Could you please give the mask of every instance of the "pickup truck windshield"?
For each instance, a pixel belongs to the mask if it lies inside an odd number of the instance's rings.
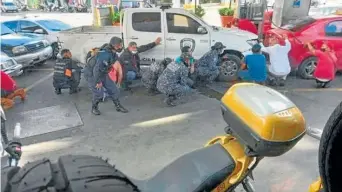
[[[210,25],[203,20],[203,19],[199,17],[195,14],[194,13],[189,11],[189,12],[192,16],[196,18],[206,25],[208,26],[212,26]]]
[[[61,31],[66,30],[72,28],[71,26],[67,24],[57,20],[37,20],[36,22],[43,26],[44,27],[51,31]]]
[[[3,35],[12,34],[15,33],[3,24],[1,22],[1,37]]]
[[[6,6],[14,6],[14,4],[12,3],[3,3],[5,7]]]
[[[288,24],[282,27],[284,29],[285,29],[295,32],[300,30],[304,27],[313,23],[316,21],[314,18],[310,17],[304,17],[304,18],[293,20],[295,21],[292,21]]]

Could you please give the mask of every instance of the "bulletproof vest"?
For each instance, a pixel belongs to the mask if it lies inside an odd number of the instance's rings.
[[[67,63],[64,59],[57,59],[57,60],[54,67],[54,77],[63,77],[65,76],[65,72]]]

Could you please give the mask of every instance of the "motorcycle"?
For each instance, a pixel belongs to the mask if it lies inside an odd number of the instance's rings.
[[[6,148],[4,148],[8,155],[7,166],[8,167],[17,167],[21,156],[21,147],[22,145],[20,141],[20,136],[21,128],[20,123],[17,123],[14,130],[14,135],[12,139],[13,140],[9,140],[7,136],[6,123],[5,125],[6,117],[4,111],[2,107],[0,107],[1,125],[1,133],[2,141],[0,142],[1,146],[1,150],[3,148],[2,145],[3,143],[5,147]]]
[[[216,137],[212,139],[202,148],[184,155],[177,159],[157,173],[154,177],[143,181],[129,178],[114,167],[109,165],[106,160],[90,156],[70,155],[60,157],[57,164],[52,164],[49,160],[45,159],[27,164],[15,173],[5,175],[8,181],[5,186],[10,189],[14,186],[19,186],[26,190],[33,186],[40,189],[59,189],[58,191],[111,191],[174,192],[192,191],[197,192],[234,192],[237,186],[241,185],[246,192],[255,192],[251,181],[253,177],[252,172],[263,158],[279,156],[285,153],[295,146],[300,139],[305,135],[307,131],[304,117],[300,110],[287,98],[277,91],[261,85],[250,83],[240,83],[232,86],[221,99],[221,108],[223,117],[228,125],[225,129],[226,135]],[[332,144],[340,140],[342,127],[342,102],[335,110],[329,119],[322,134],[322,139],[320,143],[320,158],[328,159],[332,156],[340,153],[340,146],[334,145],[336,151],[332,151]],[[330,183],[335,181],[338,187],[339,175],[335,175],[336,179],[332,179],[333,172],[338,174],[340,170],[325,168],[325,163],[320,163],[320,170],[321,178],[310,186],[309,192],[319,192],[325,188],[326,192],[336,192],[340,191]],[[340,164],[338,156],[336,164]],[[327,155],[323,152],[331,152]],[[17,172],[21,177],[16,176]],[[33,176],[38,177],[32,180]],[[47,173],[42,175],[37,173]]]

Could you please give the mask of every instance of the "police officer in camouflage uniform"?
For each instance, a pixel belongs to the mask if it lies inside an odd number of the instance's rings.
[[[196,71],[197,77],[200,81],[202,83],[212,83],[218,76],[220,72],[218,67],[219,57],[223,52],[226,47],[220,42],[216,42],[211,48],[211,50],[202,56],[197,62],[197,66]]]
[[[158,94],[158,91],[156,85],[159,77],[162,73],[168,64],[172,62],[173,61],[169,58],[165,58],[162,62],[153,62],[150,66],[147,71],[145,71],[142,75],[142,82],[143,84],[148,90],[149,95],[153,95]]]
[[[188,46],[186,46],[181,49],[181,55],[175,59],[175,62],[179,64],[185,65],[188,69],[189,72],[188,75],[194,82],[194,84],[196,83],[197,75],[195,72],[196,64],[194,58],[192,56],[191,48]]]
[[[120,112],[126,113],[129,111],[120,104],[119,99],[119,90],[115,83],[111,80],[108,74],[109,70],[118,58],[117,53],[122,52],[122,39],[117,37],[112,37],[108,45],[98,52],[94,58],[89,58],[86,66],[84,70],[84,74],[86,81],[87,79],[89,89],[92,91],[92,113],[95,115],[100,115],[100,112],[98,108],[98,105],[101,101],[103,97],[103,93],[102,86],[106,89],[109,98],[111,98],[115,106],[117,111]]]
[[[61,90],[64,89],[69,89],[69,94],[77,93],[79,91],[78,87],[80,82],[81,67],[78,66],[76,62],[72,59],[72,55],[69,49],[62,49],[61,54],[62,58],[58,58],[54,66],[53,83],[53,85],[55,89],[55,93],[57,94],[61,94]],[[66,73],[66,72],[68,69],[71,73],[69,77]]]
[[[189,70],[188,66],[183,63],[179,63],[175,61],[168,64],[166,68],[160,76],[157,81],[157,88],[159,91],[167,96],[166,103],[169,106],[175,106],[175,105],[174,101],[180,97],[191,91],[194,84],[194,81],[190,78],[189,77]],[[190,47],[186,47],[185,49],[182,49],[182,57],[184,61],[187,61],[192,58],[191,52],[189,52]]]

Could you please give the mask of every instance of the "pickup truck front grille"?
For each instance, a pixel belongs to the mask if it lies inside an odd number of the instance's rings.
[[[43,43],[44,42],[40,42],[32,44],[25,45],[25,46],[30,53],[35,52],[44,48],[45,47]]]

